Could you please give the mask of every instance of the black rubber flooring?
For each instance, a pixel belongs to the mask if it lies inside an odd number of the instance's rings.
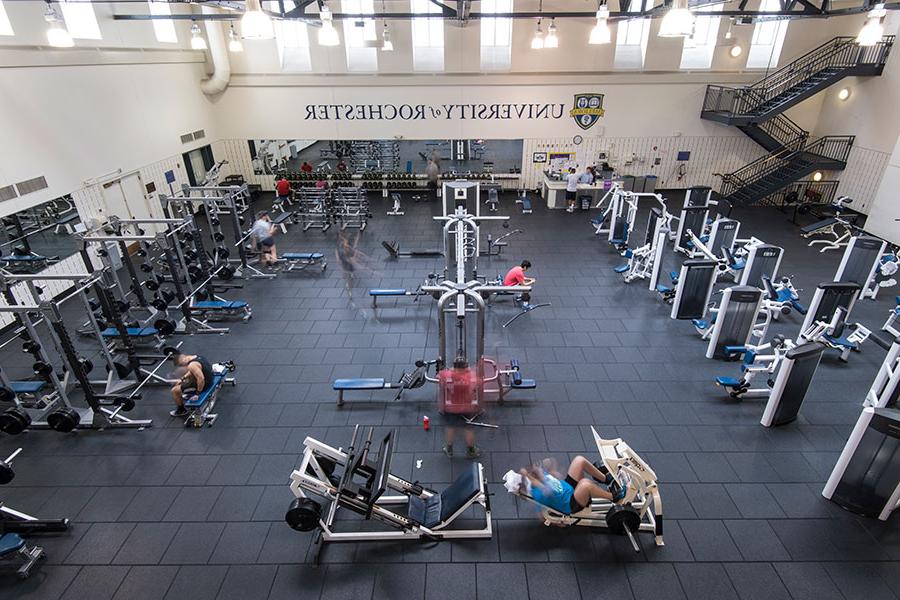
[[[0,598],[108,600],[254,598],[562,598],[660,599],[900,598],[900,520],[858,519],[819,495],[884,354],[870,343],[846,365],[827,355],[796,423],[770,430],[760,426],[761,400],[732,401],[713,384],[713,376],[737,374],[737,365],[705,360],[703,344],[688,323],[669,321],[667,308],[639,282],[625,286],[611,268],[622,260],[593,234],[587,213],[548,212],[536,204],[534,214],[522,215],[505,196],[501,206],[524,232],[512,238],[502,256],[483,261],[483,273],[493,275],[528,257],[538,281],[534,300],[553,302],[503,329],[499,326],[516,311],[509,303],[494,304],[488,316],[487,351],[502,358],[516,357],[539,386],[485,416],[501,429],[477,432],[492,493],[495,532],[492,540],[334,545],[325,550],[319,568],[310,565],[312,534],[293,532],[282,519],[291,495],[287,484],[307,435],[346,446],[354,423],[397,429],[399,443],[394,465],[399,474],[442,488],[467,464],[465,458],[448,459],[440,452],[446,421],[434,412],[434,388],[426,385],[395,404],[392,392],[354,395],[338,410],[330,383],[335,377],[397,377],[419,357],[432,357],[437,337],[431,300],[387,299],[375,312],[365,291],[371,287],[414,287],[439,264],[431,259],[389,260],[379,242],[396,239],[406,249],[438,246],[436,205],[404,201],[405,217],[386,217],[387,201],[373,201],[375,216],[358,240],[370,270],[358,270],[351,299],[334,253],[336,232],[291,230],[277,241],[279,250],[325,251],[329,269],[249,282],[231,297],[250,300],[255,317],[248,323],[234,323],[228,336],[184,338],[187,350],[237,362],[237,387],[222,390],[215,427],[188,431],[166,414],[170,407],[165,389],[152,389],[131,415],[155,419],[151,430],[84,431],[66,435],[44,430],[0,440],[0,455],[22,445],[15,482],[0,490],[4,503],[39,516],[72,518],[70,533],[34,538],[49,555],[28,582],[7,574],[0,581]],[[551,455],[562,462],[581,452],[593,457],[590,424],[607,437],[623,437],[658,472],[665,515],[665,547],[642,535],[643,552],[635,555],[625,539],[582,528],[544,528],[532,507],[518,504],[498,482],[505,471]],[[830,280],[840,255],[812,252],[783,214],[771,209],[736,211],[742,230],[787,248],[782,273],[793,274],[807,301],[817,282]],[[878,329],[893,304],[892,292],[875,301],[862,301],[853,318]],[[7,373],[27,372],[28,357],[13,349],[0,355]],[[788,315],[772,330],[797,335],[800,318]],[[430,432],[419,425],[423,414],[431,416]]]

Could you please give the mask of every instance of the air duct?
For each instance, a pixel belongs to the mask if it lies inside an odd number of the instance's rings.
[[[200,88],[204,94],[212,96],[222,93],[227,87],[230,80],[231,70],[226,41],[219,21],[209,20],[205,22],[209,47],[209,52],[213,67],[213,72],[211,76],[200,83]],[[201,11],[205,14],[218,14],[214,9],[203,6]]]

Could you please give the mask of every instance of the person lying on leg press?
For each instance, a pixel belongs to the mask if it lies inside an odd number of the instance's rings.
[[[536,279],[525,276],[525,272],[532,266],[529,260],[523,260],[520,265],[512,267],[505,276],[503,282],[503,286],[513,286],[522,285],[529,286],[534,285]],[[530,298],[530,294],[524,293],[515,297],[516,301],[522,301],[522,308],[529,311],[533,306],[529,304]]]
[[[176,366],[176,374],[181,373],[179,381],[171,388],[172,396],[177,408],[169,412],[172,417],[187,417],[188,412],[184,405],[186,399],[195,399],[213,383],[213,372],[212,365],[205,357],[181,353],[173,354],[173,360]]]
[[[564,514],[575,514],[589,506],[593,497],[619,503],[625,498],[627,488],[617,484],[612,475],[604,468],[599,468],[583,456],[576,456],[570,464],[565,476],[558,472],[556,461],[552,459],[545,459],[541,465],[535,465],[519,470],[522,477],[520,493],[529,495],[537,502]]]

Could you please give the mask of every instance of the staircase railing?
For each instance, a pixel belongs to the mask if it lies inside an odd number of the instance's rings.
[[[810,134],[782,113],[768,120],[754,125],[768,135],[779,142],[783,148],[795,150],[802,148],[805,144]]]
[[[839,162],[846,163],[856,136],[850,136],[824,136],[810,143],[803,148],[803,152]]]
[[[884,65],[896,36],[884,36],[881,41],[870,47],[860,47],[853,37],[844,36],[834,38],[749,86],[737,88],[717,85],[708,85],[703,106],[703,111],[740,115],[751,113],[763,104],[826,69],[840,69],[864,65]]]

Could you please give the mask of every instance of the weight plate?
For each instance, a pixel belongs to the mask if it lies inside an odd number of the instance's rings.
[[[6,403],[8,402],[12,402],[16,399],[16,395],[14,391],[10,388],[0,385],[0,402]]]
[[[159,319],[154,322],[154,327],[158,330],[161,335],[166,336],[173,334],[175,332],[176,326],[175,322],[171,320],[163,319]]]
[[[51,429],[59,432],[66,433],[70,432],[76,428],[80,422],[80,414],[72,408],[64,407],[50,413],[47,417],[47,422]]]
[[[321,516],[321,505],[317,502],[308,498],[296,498],[291,503],[285,517],[287,524],[294,530],[306,532],[311,531],[318,527]]]
[[[17,407],[10,407],[0,415],[0,431],[12,435],[17,435],[21,433],[31,425],[31,417],[24,409]]]
[[[37,375],[43,377],[49,376],[52,372],[53,368],[50,364],[39,361],[33,364],[33,372]]]

